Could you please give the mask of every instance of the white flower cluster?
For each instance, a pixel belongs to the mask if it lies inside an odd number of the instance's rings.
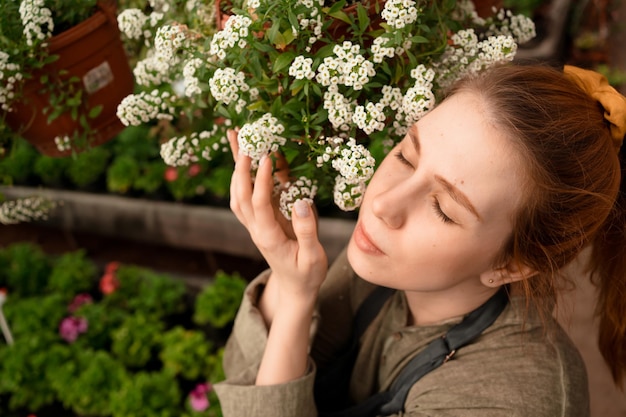
[[[307,14],[299,14],[297,18],[301,31],[307,31],[311,34],[308,40],[309,45],[305,48],[306,52],[311,52],[311,45],[318,41],[323,37],[322,32],[323,25],[322,16],[318,9],[324,6],[324,0],[296,0],[296,6],[302,5],[309,9]]]
[[[245,48],[247,44],[246,38],[249,34],[249,27],[252,23],[251,19],[244,16],[234,15],[229,18],[225,25],[224,29],[214,34],[209,49],[209,54],[217,56],[218,59],[223,60],[226,56],[226,51],[232,48],[236,45],[240,48]]]
[[[374,172],[375,162],[368,149],[362,145],[356,143],[355,138],[349,138],[347,143],[343,144],[343,139],[334,137],[327,140],[328,144],[323,155],[317,159],[317,165],[320,166],[324,163],[330,160],[332,166],[338,173],[335,179],[333,198],[336,205],[341,209],[345,211],[350,211],[358,208],[361,204],[366,185]]]
[[[354,103],[339,92],[336,85],[332,85],[324,94],[324,101],[323,105],[324,109],[328,110],[328,118],[333,128],[339,131],[346,131],[350,130],[353,116],[353,111]]]
[[[376,74],[373,63],[365,59],[360,52],[361,47],[357,44],[353,44],[349,41],[344,41],[342,45],[335,45],[333,51],[335,55],[326,57],[323,62],[318,68],[318,73],[315,79],[323,86],[328,86],[338,84],[351,87],[355,90],[361,90],[365,84],[367,84]]]
[[[286,139],[280,135],[284,132],[284,126],[274,117],[270,113],[266,113],[259,119],[253,122],[244,124],[241,128],[238,135],[238,143],[240,152],[252,159],[252,166],[255,170],[261,157],[270,153],[278,151],[279,147],[286,143]]]
[[[54,138],[54,141],[57,148],[60,152],[63,152],[71,150],[71,141],[70,136],[67,135],[63,136],[58,136]]]
[[[312,69],[313,62],[312,58],[307,58],[301,55],[295,58],[291,65],[289,69],[289,75],[299,80],[305,79],[313,79],[315,73]]]
[[[210,91],[215,99],[222,102],[227,105],[236,101],[236,111],[241,112],[246,104],[246,103],[241,97],[242,93],[251,90],[245,80],[245,74],[242,72],[237,72],[232,68],[218,68],[214,73],[213,77],[209,81]]]
[[[199,86],[199,80],[196,76],[196,71],[203,66],[203,62],[200,58],[193,58],[185,63],[183,70],[183,81],[185,89],[184,94],[188,97],[192,97],[196,95],[199,95],[202,91]]]
[[[525,43],[532,39],[536,36],[536,31],[534,22],[528,17],[521,14],[515,15],[509,10],[500,9],[496,15],[500,22],[499,28],[494,24],[489,28],[488,36],[499,36],[503,35],[513,37],[520,44]]]
[[[11,107],[10,104],[15,95],[15,87],[22,79],[22,75],[19,71],[21,67],[17,64],[11,63],[9,61],[10,56],[3,51],[0,51],[0,110],[5,111],[10,111]]]
[[[391,47],[385,46],[389,41],[388,37],[380,36],[375,38],[371,46],[372,60],[375,63],[382,63],[385,58],[393,58],[395,54],[395,49],[392,45]]]
[[[171,70],[171,62],[169,62],[163,57],[157,54],[152,53],[144,59],[138,62],[133,70],[133,75],[134,73],[136,83],[143,86],[158,85],[167,82],[171,82],[172,78],[170,74]]]
[[[145,92],[130,95],[124,98],[117,108],[117,116],[125,126],[137,126],[155,119],[161,119],[172,120],[174,109],[170,102],[175,98],[168,92],[160,92],[156,89],[149,93]]]
[[[375,131],[382,131],[385,126],[386,116],[384,112],[385,107],[383,103],[379,102],[377,103],[367,102],[365,106],[361,105],[356,106],[353,117],[353,122],[362,130],[367,134],[371,134]]]
[[[193,132],[189,137],[185,136],[171,138],[167,141],[161,144],[160,153],[163,160],[167,165],[176,167],[179,166],[187,166],[192,163],[198,162],[199,159],[196,152],[200,144],[200,140],[208,132],[202,131],[204,132]]]
[[[120,32],[130,39],[139,39],[144,35],[143,27],[149,19],[140,9],[132,8],[121,11],[117,18],[118,24]]]
[[[0,223],[7,225],[35,220],[43,220],[47,219],[49,213],[56,205],[51,201],[41,197],[29,197],[20,199],[8,201],[0,204]]]
[[[413,23],[417,20],[419,11],[416,6],[416,2],[412,0],[387,0],[381,13],[381,17],[386,21],[388,25],[396,29],[403,29],[404,27]]]
[[[433,64],[438,76],[437,81],[441,88],[446,88],[458,78],[464,75],[478,72],[496,63],[510,61],[513,59],[517,50],[517,44],[511,36],[499,35],[501,36],[492,36],[482,41],[479,40],[473,29],[462,30],[453,35],[451,39],[453,44],[447,46],[442,56],[438,62]]]
[[[420,64],[411,71],[411,77],[415,80],[415,84],[407,90],[402,100],[402,112],[404,119],[404,126],[409,127],[415,123],[435,106],[435,97],[432,91],[433,87],[433,81],[435,77],[435,71]]]
[[[302,176],[293,182],[288,182],[284,185],[285,189],[281,192],[279,200],[279,208],[284,217],[291,221],[293,209],[294,203],[298,200],[303,200],[312,205],[318,189],[317,185],[311,180],[306,177]]]
[[[157,30],[155,37],[155,46],[156,54],[162,57],[167,62],[177,62],[179,59],[177,55],[179,50],[185,46],[187,37],[186,34],[186,26],[182,25],[164,25]]]
[[[42,41],[50,37],[54,29],[54,24],[51,10],[45,7],[45,0],[23,0],[20,4],[19,11],[23,27],[23,32],[26,38],[27,44],[29,46],[33,46],[36,41]]]

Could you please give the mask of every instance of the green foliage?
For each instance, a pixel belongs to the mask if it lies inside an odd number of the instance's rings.
[[[133,187],[137,190],[147,194],[151,194],[155,192],[163,185],[164,181],[163,177],[167,166],[161,161],[145,162],[141,168],[141,173],[135,181]]]
[[[105,305],[102,303],[95,303],[91,304],[85,304],[76,311],[75,315],[86,318],[88,322],[88,330],[76,341],[79,345],[96,349],[108,349],[111,345],[111,335],[113,331],[119,327],[127,315],[127,313],[121,309]]]
[[[159,343],[164,327],[162,322],[153,320],[143,315],[139,314],[127,316],[120,326],[112,332],[112,353],[124,364],[129,367],[137,368],[145,366],[153,356],[153,352]]]
[[[74,360],[69,362],[65,366],[49,371],[52,385],[55,389],[60,400],[64,406],[80,415],[97,416],[106,416],[111,414],[110,403],[111,394],[118,390],[128,375],[121,363],[117,361],[107,352],[100,350],[84,349],[73,349]]]
[[[10,394],[9,403],[9,408],[13,410],[24,408],[31,412],[35,412],[42,407],[54,403],[58,393],[53,389],[47,376],[50,370],[64,366],[70,357],[69,347],[54,344],[55,340],[52,336],[46,333],[32,333],[27,337],[18,338],[14,345],[0,350],[0,394]]]
[[[43,155],[40,155],[35,161],[33,169],[34,173],[40,178],[44,185],[53,187],[57,187],[61,185],[65,176],[65,173],[71,163],[71,158],[56,158]]]
[[[115,272],[120,284],[119,289],[104,300],[106,304],[120,307],[136,314],[143,314],[150,317],[160,318],[180,313],[184,307],[185,285],[179,280],[175,280],[164,274],[160,274],[146,269],[134,266],[123,265]]]
[[[186,329],[193,314],[193,302],[182,281],[138,267],[122,265],[108,270],[121,284],[112,294],[98,295],[93,265],[82,250],[60,256],[47,256],[35,245],[19,244],[0,250],[0,285],[8,287],[8,297],[3,309],[16,343],[10,347],[0,342],[0,415],[19,416],[30,413],[38,414],[44,410],[65,408],[61,416],[120,417],[222,417],[215,391],[207,393],[212,406],[201,414],[190,409],[187,394],[197,382],[215,382],[224,379],[222,360],[224,340],[208,328]],[[87,321],[87,330],[70,343],[60,336],[60,323],[69,316],[80,317]],[[94,299],[72,312],[69,307],[76,295],[90,293]],[[27,277],[41,263],[51,278],[41,280]],[[44,282],[19,290],[13,285],[23,285],[22,277],[27,282]]]
[[[544,0],[504,0],[503,3],[504,7],[513,11],[524,15],[529,17],[533,17],[535,12],[538,7],[545,3]]]
[[[63,317],[67,316],[67,309],[68,299],[71,295],[56,293],[45,295],[39,295],[21,298],[9,292],[8,300],[3,308],[7,319],[10,324],[14,338],[28,338],[36,332],[43,334],[55,336],[58,339],[57,333],[59,324]]]
[[[33,171],[34,162],[38,155],[37,151],[25,141],[20,141],[13,144],[9,157],[0,159],[0,180],[5,184],[10,185],[16,183],[26,183]]]
[[[5,259],[0,265],[4,265],[4,270],[0,276],[0,285],[4,285],[9,287],[11,293],[20,296],[26,296],[38,294],[46,287],[51,268],[50,261],[39,247],[29,243],[16,243],[0,251],[0,257]]]
[[[110,156],[110,152],[102,147],[96,147],[88,150],[75,156],[67,172],[68,175],[73,184],[80,188],[85,188],[93,184],[103,176],[108,164]]]
[[[58,291],[65,294],[73,294],[87,291],[93,287],[93,283],[96,277],[97,271],[96,265],[86,257],[86,252],[82,250],[64,254],[54,261],[48,284],[48,288],[52,291]]]
[[[140,167],[136,160],[131,155],[122,155],[115,158],[109,167],[107,173],[107,188],[109,191],[123,194],[129,191],[140,175]]]
[[[177,384],[173,383],[173,377],[169,373],[163,372],[140,372],[133,376],[124,380],[121,388],[111,395],[111,399],[110,406],[113,417],[180,417],[180,405],[182,396],[180,390]]]
[[[208,286],[203,289],[196,299],[195,313],[193,317],[194,322],[201,325],[208,324],[217,328],[221,328],[233,321],[237,311],[246,286],[246,281],[238,274],[229,275],[219,270],[215,277],[213,284]]]
[[[187,330],[180,326],[176,326],[164,334],[162,340],[162,349],[159,356],[163,363],[164,369],[175,375],[180,375],[189,380],[195,380],[203,376],[208,377],[208,363],[207,359],[210,355],[211,346],[211,342],[206,339],[203,333],[193,330]]]

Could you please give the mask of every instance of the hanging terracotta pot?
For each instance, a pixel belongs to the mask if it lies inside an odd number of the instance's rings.
[[[50,98],[45,92],[46,88],[40,82],[41,75],[47,74],[51,80],[62,73],[64,78],[77,77],[81,80],[82,86],[87,97],[87,109],[102,105],[102,110],[97,117],[88,119],[91,134],[88,146],[97,146],[111,139],[123,130],[124,126],[116,115],[117,106],[125,97],[133,92],[134,80],[122,42],[117,24],[115,7],[104,3],[98,5],[99,9],[94,15],[77,25],[49,39],[48,48],[50,55],[59,55],[58,59],[45,67],[25,83],[22,92],[23,99],[13,104],[13,110],[6,115],[7,122],[11,128],[31,143],[43,154],[56,157],[71,155],[72,150],[59,151],[54,140],[57,137],[72,136],[76,132],[83,132],[80,124],[69,115],[65,113],[48,123],[48,115],[43,112],[49,106]]]
[[[497,10],[503,8],[503,0],[473,0],[477,14],[481,17],[486,18],[493,15],[494,8]]]

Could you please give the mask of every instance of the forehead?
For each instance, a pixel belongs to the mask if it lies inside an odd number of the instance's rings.
[[[450,97],[419,121],[417,127],[424,163],[433,165],[427,167],[435,174],[442,176],[465,193],[478,210],[486,219],[497,213],[511,216],[522,200],[522,190],[523,180],[521,160],[510,139],[490,122],[492,116],[487,112],[485,103],[475,93],[463,92]]]

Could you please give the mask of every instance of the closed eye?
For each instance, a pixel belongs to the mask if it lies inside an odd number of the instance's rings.
[[[433,203],[433,209],[438,217],[445,223],[451,224],[455,224],[457,223],[444,213],[440,205],[439,201],[435,199]]]
[[[413,166],[403,155],[401,150],[398,150],[395,154],[394,156],[403,164],[409,167],[413,168]]]

